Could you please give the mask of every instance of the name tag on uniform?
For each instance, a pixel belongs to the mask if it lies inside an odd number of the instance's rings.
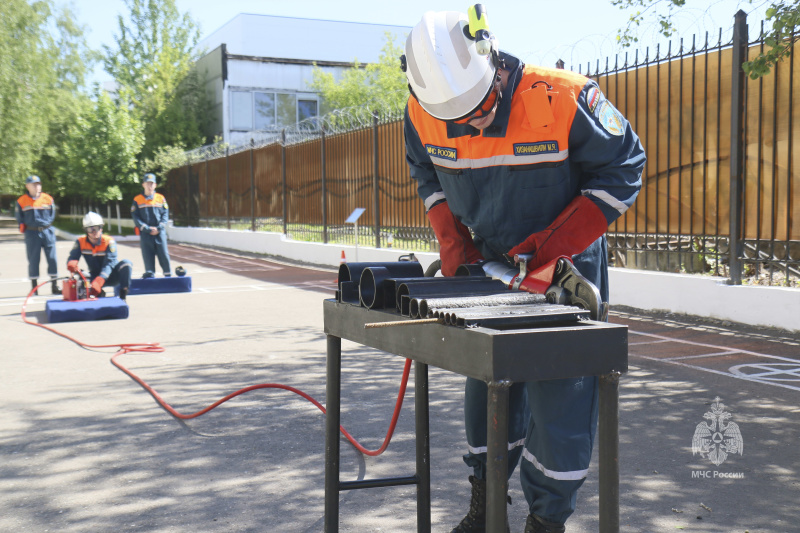
[[[533,155],[549,153],[559,153],[558,141],[541,141],[543,142],[529,143],[523,143],[513,144],[515,156]]]
[[[455,148],[441,147],[427,144],[425,147],[429,156],[434,157],[445,159],[452,161],[457,161],[457,151]]]

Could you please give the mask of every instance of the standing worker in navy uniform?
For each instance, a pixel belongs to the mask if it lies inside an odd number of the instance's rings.
[[[645,156],[641,143],[628,122],[603,95],[594,81],[569,71],[525,65],[518,58],[498,50],[481,5],[475,5],[468,16],[455,12],[427,12],[409,35],[401,62],[411,90],[404,119],[407,161],[439,243],[442,274],[451,276],[459,265],[489,260],[509,262],[518,254],[534,254],[527,267],[533,270],[560,256],[571,256],[578,271],[597,286],[604,302],[608,301],[607,247],[604,235],[609,224],[630,208],[640,189]],[[524,533],[561,533],[576,504],[576,496],[588,470],[598,419],[598,381],[596,376],[512,384],[509,393],[509,478],[520,459],[520,478],[529,511]],[[465,418],[468,452],[463,459],[471,469],[472,501],[467,515],[452,533],[476,533],[486,531],[486,476],[487,388],[484,382],[468,377],[465,392]]]
[[[56,282],[57,272],[56,238],[52,225],[56,215],[56,206],[52,197],[48,194],[42,192],[41,179],[37,176],[33,175],[26,178],[25,184],[28,193],[18,198],[15,208],[15,217],[19,225],[20,232],[24,234],[28,261],[28,272],[32,287],[35,288],[38,284],[41,250],[44,250],[48,265],[48,273],[51,279],[51,286],[52,294],[57,295],[62,293]]]
[[[155,174],[148,173],[144,175],[143,188],[144,192],[134,198],[131,209],[132,216],[140,235],[140,243],[145,269],[144,277],[153,277],[155,270],[155,257],[157,256],[165,277],[171,277],[170,260],[167,245],[167,237],[166,230],[169,214],[167,201],[162,194],[154,192],[157,186]]]
[[[127,296],[131,278],[132,263],[128,260],[118,260],[117,253],[117,244],[113,238],[103,234],[103,219],[98,213],[90,212],[83,217],[83,225],[86,235],[79,237],[76,241],[69,255],[67,266],[69,272],[76,272],[79,267],[79,259],[83,257],[89,270],[91,287],[90,296],[101,297],[105,295],[103,289],[104,285],[110,287],[119,285],[119,298],[125,300]]]

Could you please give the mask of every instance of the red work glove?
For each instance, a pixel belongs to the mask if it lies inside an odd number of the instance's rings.
[[[443,202],[430,209],[427,213],[428,217],[440,244],[441,271],[444,276],[453,276],[458,267],[463,264],[471,264],[484,259],[475,246],[471,235],[467,227],[460,222],[451,212],[447,202]]]
[[[69,260],[67,264],[67,268],[70,273],[74,273],[78,271],[78,265],[79,261],[77,260]]]
[[[24,233],[26,230],[27,225],[23,223],[19,225],[19,227],[20,233]]]
[[[91,282],[91,293],[90,291],[91,296],[98,297],[100,296],[103,286],[106,280],[100,276],[98,276]]]
[[[608,224],[604,214],[596,204],[587,197],[581,195],[574,199],[545,230],[532,234],[524,241],[510,250],[507,254],[512,258],[518,254],[533,254],[533,258],[528,263],[527,270],[534,270],[560,256],[572,256],[580,253],[606,232]]]

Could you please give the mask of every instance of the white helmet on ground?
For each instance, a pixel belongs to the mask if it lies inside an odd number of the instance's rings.
[[[487,30],[481,34],[491,38],[489,48],[479,34],[477,41],[473,27],[471,31],[467,15],[457,12],[427,12],[409,34],[405,48],[405,56],[401,60],[401,65],[405,71],[412,94],[426,111],[437,119],[451,121],[467,117],[479,108],[488,97],[495,86],[499,62],[496,41]]]
[[[94,212],[88,212],[83,219],[83,228],[87,228],[93,226],[103,226],[103,221],[102,217],[98,214]]]

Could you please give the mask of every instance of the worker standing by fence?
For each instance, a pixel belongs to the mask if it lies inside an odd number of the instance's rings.
[[[640,188],[645,156],[641,143],[628,122],[604,96],[595,82],[572,72],[525,65],[516,57],[499,52],[481,5],[475,5],[468,16],[455,12],[427,12],[410,34],[402,62],[412,92],[406,107],[405,126],[407,161],[439,242],[443,275],[453,275],[458,265],[489,259],[502,261],[519,254],[534,254],[528,266],[533,270],[562,255],[571,256],[577,269],[599,288],[603,301],[608,301],[606,228],[632,205]],[[576,504],[576,495],[588,470],[598,417],[598,385],[596,376],[583,378],[512,384],[509,396],[509,477],[521,457],[521,482],[529,509],[525,533],[561,533]],[[483,381],[467,378],[465,408],[468,451],[463,460],[473,469],[471,509],[452,533],[482,533],[486,526],[486,489],[487,387]]]
[[[156,255],[165,277],[170,277],[171,273],[166,230],[169,218],[169,209],[165,196],[155,192],[157,185],[155,174],[146,173],[143,180],[143,193],[136,196],[133,201],[131,208],[132,217],[139,231],[141,251],[145,268],[144,277],[153,277],[155,272],[155,261]]]

